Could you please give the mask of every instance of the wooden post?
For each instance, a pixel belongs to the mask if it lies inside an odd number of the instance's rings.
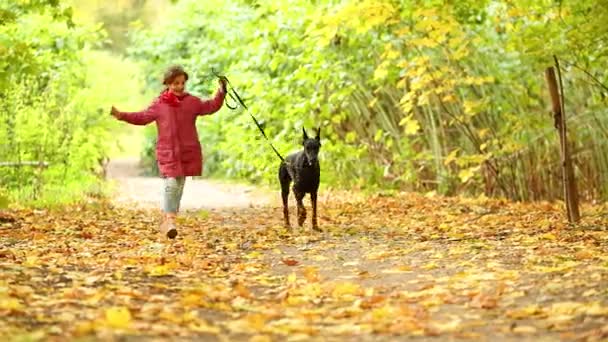
[[[554,124],[559,133],[564,194],[568,219],[570,223],[576,223],[580,218],[577,189],[567,136],[567,128],[564,110],[563,91],[563,86],[561,82],[561,77],[558,60],[555,57],[556,67],[560,76],[560,84],[559,91],[554,68],[550,67],[546,69],[545,74],[552,102],[552,106],[554,117]]]

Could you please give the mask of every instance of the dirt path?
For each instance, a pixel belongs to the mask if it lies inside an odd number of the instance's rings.
[[[68,339],[120,341],[175,340],[234,341],[497,341],[604,341],[608,340],[608,219],[602,206],[583,208],[583,220],[577,228],[564,225],[563,207],[546,203],[526,204],[501,200],[453,198],[408,193],[368,196],[331,193],[322,188],[319,204],[321,234],[305,229],[284,230],[281,226],[282,208],[269,198],[265,203],[250,187],[218,185],[208,181],[195,181],[185,203],[193,209],[179,217],[179,236],[171,241],[158,235],[156,220],[147,208],[156,208],[155,201],[148,199],[159,185],[159,180],[138,177],[128,162],[112,164],[111,175],[121,186],[118,201],[138,201],[143,210],[101,203],[55,211],[12,210],[10,222],[0,224],[0,317],[0,340],[11,340]],[[192,194],[198,191],[214,194],[203,200]]]
[[[210,180],[187,178],[181,205],[182,210],[241,208],[264,206],[273,203],[275,194],[252,186],[224,183]],[[141,176],[141,171],[138,166],[138,158],[122,158],[110,161],[107,168],[107,178],[115,184],[115,194],[114,199],[116,203],[133,205],[137,207],[149,209],[158,208],[161,198],[162,180],[158,177],[147,177]]]

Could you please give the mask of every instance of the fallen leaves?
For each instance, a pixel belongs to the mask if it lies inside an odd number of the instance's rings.
[[[535,338],[539,336],[600,338],[607,334],[608,306],[608,231],[571,229],[561,224],[557,205],[512,203],[500,200],[449,198],[404,194],[387,197],[340,199],[320,203],[320,209],[331,226],[321,235],[295,229],[291,234],[280,228],[281,208],[257,208],[240,212],[205,212],[180,217],[180,234],[174,242],[159,239],[156,220],[152,212],[116,209],[102,204],[91,208],[40,211],[14,210],[0,228],[0,314],[7,319],[0,324],[0,336],[44,339],[52,335],[71,338],[118,339],[124,336],[208,338],[266,341],[290,339],[362,339],[366,337],[437,336],[444,338],[490,339],[498,333],[518,338]],[[594,226],[608,225],[603,217],[589,217]]]
[[[497,307],[498,306],[499,298],[496,296],[486,294],[482,293],[480,293],[473,297],[471,301],[470,306],[474,308],[487,309],[493,309]]]
[[[282,261],[283,263],[289,266],[295,266],[299,264],[299,261],[296,260],[291,258],[286,258],[282,259]]]
[[[111,307],[105,310],[105,323],[110,327],[116,329],[126,329],[130,327],[132,319],[129,309],[125,307]]]

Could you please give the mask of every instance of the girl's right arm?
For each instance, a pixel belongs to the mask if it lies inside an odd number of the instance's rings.
[[[119,120],[127,122],[131,124],[138,125],[146,125],[156,120],[158,113],[158,102],[155,102],[151,105],[146,110],[139,112],[122,112],[117,110],[113,105],[111,111],[111,115]]]

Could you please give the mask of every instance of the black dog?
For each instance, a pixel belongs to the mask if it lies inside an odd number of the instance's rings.
[[[312,206],[312,225],[313,229],[319,231],[317,220],[317,196],[320,179],[320,167],[318,159],[318,154],[321,146],[320,137],[320,128],[317,129],[317,136],[314,138],[309,138],[303,127],[303,145],[304,149],[296,153],[287,156],[286,161],[281,163],[279,170],[279,178],[281,186],[281,192],[283,204],[284,222],[286,227],[290,227],[289,218],[288,203],[289,189],[291,181],[294,181],[293,190],[297,203],[298,224],[301,228],[306,219],[306,211],[304,207],[303,200],[306,193],[310,194]]]

